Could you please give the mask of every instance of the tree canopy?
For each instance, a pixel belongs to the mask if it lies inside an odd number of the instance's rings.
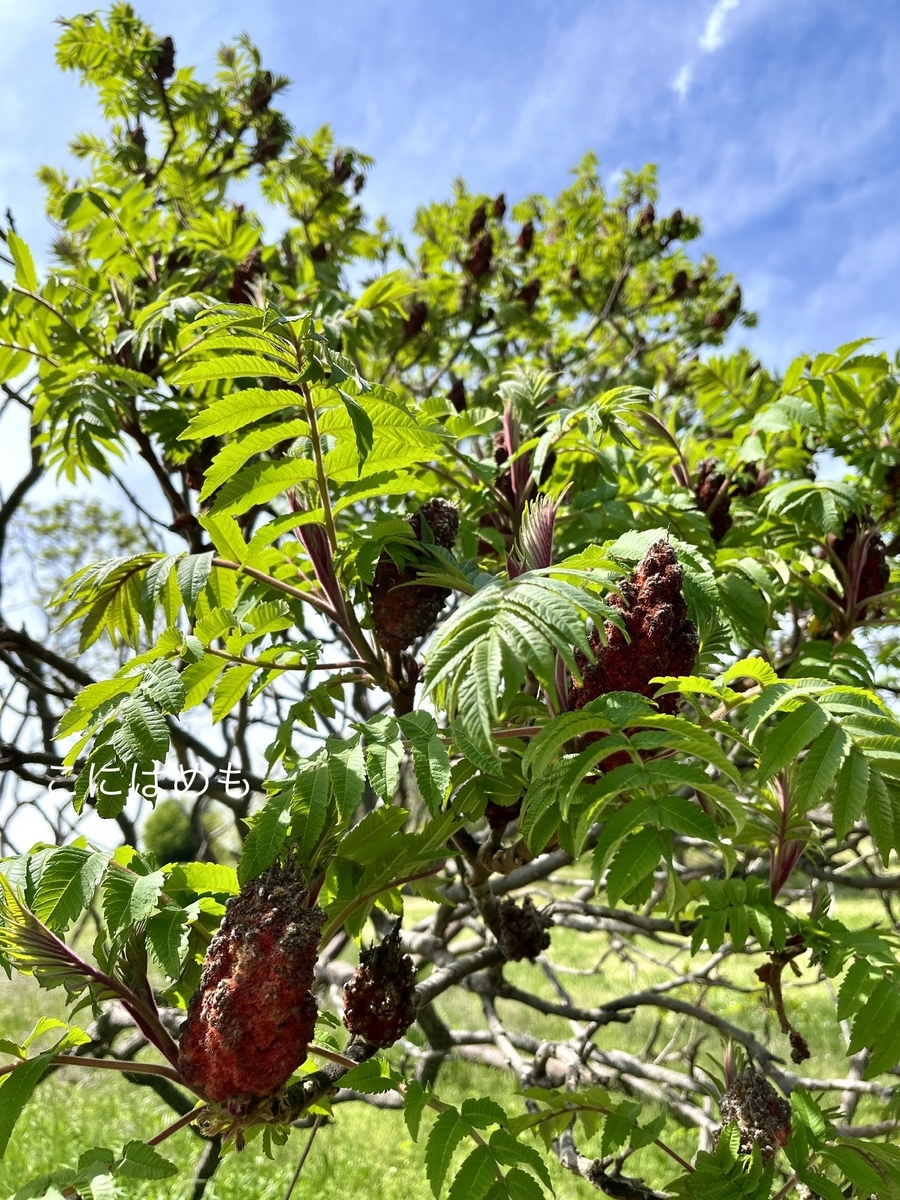
[[[68,1018],[3,1047],[0,1153],[58,1065],[121,1070],[153,1087],[174,1112],[172,1125],[12,1185],[28,1196],[87,1194],[173,1174],[165,1140],[188,1125],[198,1140],[193,1195],[201,1197],[223,1153],[256,1141],[270,1154],[299,1126],[340,1138],[339,1105],[371,1103],[422,1147],[422,1187],[455,1200],[536,1200],[552,1191],[551,1158],[577,1178],[581,1192],[631,1198],[900,1196],[900,1149],[893,1143],[900,1057],[900,970],[893,903],[900,836],[898,361],[856,341],[771,373],[747,351],[721,352],[728,330],[752,323],[735,280],[690,251],[701,224],[681,210],[660,214],[654,169],[626,174],[612,195],[587,154],[557,198],[486,196],[457,183],[450,199],[423,206],[403,235],[363,210],[370,159],[323,130],[297,135],[276,104],[288,81],[266,69],[248,37],[219,49],[216,78],[204,83],[123,3],[61,23],[58,63],[96,91],[106,131],[75,139],[79,177],[45,167],[53,262],[42,275],[8,215],[0,303],[2,409],[29,411],[32,461],[0,507],[0,553],[8,581],[16,552],[38,563],[35,599],[58,615],[51,630],[0,612],[3,798],[0,964],[65,993]],[[442,1076],[457,1056],[515,1076],[516,1100],[442,1098]],[[120,512],[83,500],[29,506],[28,494],[43,477],[118,486]],[[615,1031],[654,1014],[644,1049],[619,1050]],[[835,999],[833,1029],[808,1018],[804,988]],[[605,974],[610,955],[633,964],[630,992]],[[593,967],[574,965],[568,937],[600,949]],[[45,821],[45,841],[21,843],[28,813]],[[835,1078],[825,1049],[837,1038],[849,1059]],[[81,833],[86,818],[109,822],[105,843]],[[270,207],[264,219],[247,204],[250,180]]]

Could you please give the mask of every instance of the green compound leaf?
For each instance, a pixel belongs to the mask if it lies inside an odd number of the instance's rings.
[[[55,1052],[54,1048],[34,1058],[23,1062],[0,1081],[0,1159],[4,1155],[12,1133],[27,1103],[44,1074],[47,1067]]]
[[[454,1153],[461,1140],[466,1136],[470,1127],[468,1123],[462,1119],[456,1109],[450,1108],[439,1115],[429,1134],[425,1153],[426,1173],[435,1198],[439,1196]]]
[[[273,863],[284,845],[291,819],[291,806],[293,798],[293,788],[288,783],[270,797],[263,808],[250,819],[251,827],[244,843],[243,855],[238,866],[238,880],[241,885],[258,876]]]

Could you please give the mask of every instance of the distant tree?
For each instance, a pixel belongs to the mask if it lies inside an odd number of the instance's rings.
[[[43,1052],[10,1043],[0,1096],[0,1152],[47,1069],[70,1061],[142,1074],[179,1116],[166,1130],[29,1185],[28,1196],[82,1192],[98,1177],[162,1179],[175,1170],[156,1148],[187,1123],[205,1140],[193,1188],[201,1197],[226,1139],[282,1144],[297,1121],[325,1118],[332,1102],[393,1099],[423,1150],[423,1182],[454,1200],[535,1200],[549,1188],[548,1156],[611,1198],[894,1195],[900,1192],[900,1151],[892,1142],[900,1045],[900,977],[889,865],[900,844],[900,725],[895,715],[900,609],[891,558],[900,544],[898,366],[856,342],[771,375],[746,353],[715,357],[729,327],[750,322],[734,280],[686,252],[700,224],[680,211],[659,215],[653,169],[628,175],[609,197],[589,156],[557,199],[455,194],[420,210],[408,239],[366,216],[359,200],[371,162],[324,130],[299,138],[275,104],[287,81],[267,71],[247,38],[221,49],[215,82],[203,83],[124,5],[62,22],[58,62],[97,90],[108,132],[75,140],[82,176],[43,170],[56,237],[45,278],[8,219],[0,323],[3,406],[26,408],[33,424],[32,462],[0,508],[0,554],[31,547],[36,601],[63,561],[56,632],[0,615],[0,658],[10,683],[0,716],[5,779],[0,961],[96,1013],[90,1036],[73,1026]],[[571,1000],[552,944],[557,927],[600,936],[640,964],[631,994],[606,990],[599,965],[595,1005]],[[850,1059],[845,1078],[819,1079],[795,1071],[826,1042],[791,992],[815,980],[835,987]],[[514,1112],[485,1095],[454,1106],[440,1098],[442,1064],[460,1050],[517,1076],[525,1094]],[[44,473],[117,483],[134,519],[77,506],[25,507]],[[858,931],[830,911],[837,885],[883,900],[885,921]],[[773,1020],[765,1034],[729,1006],[749,960]],[[649,1008],[660,1018],[641,1055],[610,1048],[607,1028]],[[86,813],[117,824],[124,843],[114,854],[73,838]],[[286,229],[275,240],[232,188],[253,178]],[[19,846],[12,818],[27,805],[49,818],[51,841]],[[456,1029],[444,999],[464,988],[483,1011],[484,1030]],[[86,911],[99,927],[90,961],[64,940]],[[553,992],[524,986],[512,962],[539,962]],[[213,860],[211,837],[240,846],[235,868]],[[343,1040],[324,997],[342,988]],[[431,905],[417,925],[404,918],[410,896]],[[672,1147],[682,1125],[697,1132],[686,1155]],[[134,480],[136,463],[155,480],[155,495]],[[852,1124],[861,1097],[869,1124]]]

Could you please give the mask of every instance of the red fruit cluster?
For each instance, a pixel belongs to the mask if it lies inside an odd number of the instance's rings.
[[[487,221],[487,205],[483,203],[476,208],[470,222],[468,234],[470,240],[474,240],[484,231]]]
[[[162,83],[173,76],[175,71],[175,48],[173,40],[170,36],[166,36],[163,40],[158,43],[155,50],[155,62],[153,66],[153,72],[157,80]]]
[[[478,237],[471,249],[470,254],[465,262],[465,266],[474,279],[479,279],[486,275],[491,268],[493,251],[493,239],[490,231],[485,230]]]
[[[448,397],[450,401],[457,413],[466,412],[467,402],[465,385],[462,379],[451,375],[452,383]]]
[[[517,294],[517,299],[521,300],[529,311],[533,310],[540,294],[542,284],[540,279],[534,278],[520,288]]]
[[[352,156],[345,156],[340,152],[336,152],[333,159],[332,168],[332,178],[337,185],[341,185],[347,181],[353,173],[353,169]]]
[[[387,553],[383,552],[378,561],[371,590],[373,626],[378,644],[389,653],[398,653],[408,647],[431,630],[449,594],[449,589],[432,585],[402,586],[413,584],[419,572],[413,564],[399,568]],[[459,528],[459,516],[456,507],[438,497],[427,502],[408,520],[417,539],[423,543],[423,521],[428,525],[435,544],[447,550],[452,549]]]
[[[758,1146],[764,1160],[770,1160],[779,1148],[785,1145],[791,1135],[791,1108],[789,1103],[777,1094],[771,1084],[753,1069],[749,1068],[737,1077],[722,1097],[720,1104],[723,1125],[736,1124],[741,1135],[740,1154],[751,1154],[754,1145]]]
[[[186,1083],[202,1092],[210,1101],[239,1103],[275,1094],[307,1056],[307,1047],[313,1036],[318,1009],[311,993],[319,936],[326,915],[318,907],[308,908],[306,886],[294,867],[273,866],[264,876],[248,883],[228,903],[224,920],[209,946],[198,988],[192,999],[181,1036],[178,1067]]]
[[[715,459],[704,459],[697,468],[697,481],[694,491],[697,507],[708,516],[714,541],[718,542],[722,540],[732,526],[733,522],[730,512],[730,491],[725,473],[718,469],[719,465]]]
[[[851,516],[845,523],[840,536],[828,535],[829,547],[844,566],[851,581],[856,580],[855,602],[860,603],[887,590],[891,571],[886,556],[886,549],[880,534],[871,533],[871,527],[863,526],[856,516]]]
[[[631,691],[650,697],[656,689],[649,681],[657,676],[690,674],[695,664],[699,645],[697,629],[687,616],[687,607],[682,591],[683,573],[671,545],[663,539],[652,545],[631,579],[620,583],[621,596],[614,596],[609,603],[621,613],[628,637],[610,621],[605,624],[607,646],[601,646],[598,634],[594,634],[592,641],[597,661],[592,663],[579,654],[583,685],[570,688],[568,699],[570,709],[578,709],[599,696],[615,691]],[[661,697],[657,704],[662,712],[674,714],[677,704],[677,694]]]
[[[547,928],[549,920],[536,910],[530,897],[526,897],[520,906],[511,899],[506,899],[500,904],[497,937],[500,948],[507,960],[518,961],[524,959],[535,960],[541,952],[551,945],[551,938]]]
[[[274,80],[271,72],[262,70],[253,82],[248,99],[249,106],[253,112],[260,112],[267,109],[274,93]]]
[[[252,160],[257,163],[263,163],[277,157],[283,149],[290,137],[290,128],[282,117],[278,113],[272,114],[266,125],[258,131],[257,140],[252,153]]]
[[[399,924],[381,944],[362,951],[359,966],[344,988],[344,1024],[353,1035],[378,1048],[389,1048],[403,1035],[416,1018],[415,973],[411,958],[400,950]]]

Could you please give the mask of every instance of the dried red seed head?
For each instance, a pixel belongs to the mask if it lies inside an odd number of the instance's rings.
[[[249,290],[254,280],[266,273],[262,261],[259,247],[253,249],[235,269],[228,293],[229,302],[247,304],[250,294]]]
[[[347,181],[353,173],[353,167],[352,156],[347,156],[337,151],[333,159],[332,170],[332,177],[336,184],[341,185]]]
[[[489,827],[493,830],[504,830],[510,822],[517,820],[521,811],[522,801],[520,797],[512,805],[504,805],[491,801],[487,803],[484,814]]]
[[[613,691],[632,691],[650,697],[657,688],[648,682],[656,676],[689,674],[694,666],[699,648],[699,638],[695,625],[687,618],[687,606],[682,591],[683,573],[671,545],[664,539],[652,545],[630,580],[621,581],[620,596],[612,598],[611,605],[620,611],[628,636],[610,621],[605,624],[607,645],[601,646],[599,637],[595,638],[596,661],[592,663],[580,656],[583,684],[569,689],[569,709],[580,709],[591,700]],[[674,713],[677,705],[677,693],[659,698],[658,707],[665,713]],[[609,758],[606,767],[620,764]]]
[[[532,220],[528,220],[524,224],[521,229],[517,239],[517,245],[524,253],[528,253],[532,249],[534,238],[534,225]]]
[[[264,111],[268,106],[274,93],[274,80],[271,72],[263,69],[254,80],[248,98],[249,106],[253,112]]]
[[[540,279],[534,278],[520,288],[517,294],[517,299],[521,300],[529,311],[533,309],[536,303],[540,293],[542,285]]]
[[[378,643],[387,653],[399,653],[430,632],[449,594],[449,589],[431,585],[405,586],[413,583],[419,574],[414,564],[399,568],[387,552],[383,552],[377,564],[371,591],[373,625]],[[430,531],[435,544],[447,550],[452,549],[459,527],[459,516],[456,507],[440,498],[433,498],[408,520],[417,539],[424,542],[423,519]]]
[[[791,1105],[776,1093],[771,1084],[751,1067],[738,1076],[722,1097],[720,1104],[723,1125],[735,1123],[741,1135],[740,1154],[751,1154],[754,1145],[758,1146],[764,1160],[771,1159],[779,1147],[784,1146],[791,1134]]]
[[[428,309],[426,303],[420,299],[413,303],[403,324],[403,333],[404,341],[408,341],[419,334],[425,326],[428,314]]]
[[[491,267],[493,251],[493,241],[491,233],[485,229],[475,242],[468,258],[465,263],[466,268],[475,279],[479,279],[488,273]]]
[[[450,401],[457,413],[461,413],[465,411],[467,406],[466,391],[463,380],[457,377],[453,377],[452,385],[448,397]]]
[[[500,948],[507,960],[518,961],[524,959],[535,960],[543,950],[547,949],[551,943],[551,937],[548,931],[549,920],[536,910],[530,897],[526,897],[520,907],[513,899],[506,899],[500,904],[498,931],[497,935]]]
[[[714,459],[706,459],[699,464],[697,470],[697,481],[694,492],[698,508],[708,516],[714,541],[719,542],[731,528],[733,522],[730,512],[730,490],[725,473],[719,469],[720,464]]]
[[[485,203],[481,203],[475,211],[470,221],[469,230],[469,239],[473,240],[480,235],[485,228],[487,219],[487,207]]]
[[[795,1064],[799,1064],[812,1057],[807,1041],[797,1030],[792,1030],[789,1038],[792,1049],[791,1052],[791,1059]]]
[[[160,84],[174,75],[175,49],[173,40],[170,36],[166,36],[156,47],[156,55],[153,72]]]
[[[283,117],[277,114],[272,114],[266,126],[258,132],[256,143],[253,150],[253,161],[259,163],[269,161],[280,154],[290,137],[290,129]]]
[[[398,925],[381,944],[362,951],[359,966],[344,988],[344,1024],[353,1035],[378,1048],[389,1048],[403,1035],[416,1018],[415,973],[411,958],[402,952]]]
[[[854,515],[847,519],[840,536],[829,535],[828,542],[834,553],[847,570],[849,575],[858,579],[856,601],[861,602],[886,590],[889,582],[890,570],[886,557],[886,549],[880,534],[871,533],[872,524],[861,524],[859,518]],[[866,534],[871,534],[863,545],[863,539]]]
[[[185,1082],[201,1091],[209,1100],[236,1105],[276,1093],[307,1056],[307,1047],[313,1036],[317,1011],[310,989],[313,981],[319,935],[326,916],[319,907],[309,907],[306,885],[295,867],[275,865],[261,878],[247,883],[228,903],[223,923],[210,944],[197,991],[192,998],[181,1036],[178,1066]]]

